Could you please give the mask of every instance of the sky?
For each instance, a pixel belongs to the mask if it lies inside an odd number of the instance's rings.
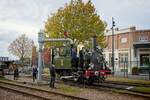
[[[9,44],[19,36],[23,34],[26,34],[30,39],[34,40],[35,44],[38,45],[37,40],[37,34],[40,30],[44,28],[44,25],[47,20],[48,16],[51,16],[51,13],[55,13],[60,7],[65,7],[63,6],[71,0],[0,0],[0,56],[10,57],[10,59],[16,58],[12,55],[8,53],[8,48]],[[108,25],[107,29],[111,27],[111,21],[112,17],[114,17],[116,25],[116,27],[122,28],[126,28],[132,26],[136,26],[138,30],[139,29],[150,29],[150,0],[91,0],[95,6],[97,12],[101,17]],[[86,2],[89,0],[84,0],[82,1]]]

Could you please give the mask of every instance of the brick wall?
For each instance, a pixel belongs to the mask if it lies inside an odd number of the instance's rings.
[[[150,42],[150,30],[144,30],[146,31],[142,30],[141,31],[137,31],[133,32],[133,42],[137,42],[144,41],[145,38],[145,42],[147,39],[147,42]],[[141,39],[141,40],[140,41],[140,39]]]
[[[138,30],[136,31],[123,33],[117,34],[114,36],[114,39],[115,49],[121,49],[128,48],[132,47],[134,42],[143,42],[145,40],[146,41],[147,39],[147,42],[150,42],[150,30]],[[106,36],[107,48],[105,49],[111,49],[112,47],[112,36],[110,35],[108,36]]]

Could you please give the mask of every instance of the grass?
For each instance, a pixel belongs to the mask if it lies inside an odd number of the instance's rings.
[[[71,95],[77,95],[85,91],[86,90],[88,89],[84,89],[80,88],[67,85],[61,84],[60,84],[56,87],[60,90],[57,91]],[[150,94],[150,87],[136,87],[131,89],[129,89],[133,92],[137,92],[141,93]],[[0,81],[5,81],[9,83],[17,84],[18,83],[12,80],[13,81],[11,81],[2,77],[0,77]],[[126,91],[124,92],[128,92],[130,91],[122,90],[121,91],[121,92]],[[111,90],[114,91],[120,91],[118,90]],[[121,80],[123,79],[122,77]],[[92,91],[91,89],[90,91]]]
[[[50,75],[48,74],[50,74],[49,69],[50,68],[44,68],[42,74]]]
[[[81,91],[82,89],[75,87],[70,86],[62,84],[60,84],[56,87],[60,90],[58,91],[64,93],[71,95],[76,95],[81,92],[83,91]],[[18,82],[11,80],[1,77],[0,76],[0,81],[14,84],[18,84],[20,82]]]
[[[73,95],[75,95],[81,92],[81,88],[80,90],[79,88],[66,85],[61,84],[60,86],[59,84],[59,88],[61,92]]]
[[[12,84],[17,84],[20,83],[13,80],[11,80],[4,78],[0,78],[0,81],[5,82]]]
[[[132,88],[131,91],[144,93],[149,94],[150,94],[150,87],[134,87],[136,88]]]
[[[5,78],[4,76],[0,76],[0,80],[3,81],[10,81],[10,80]]]
[[[3,79],[4,77],[5,76],[0,76],[0,79]]]
[[[14,80],[10,80],[3,77],[0,77],[0,81],[11,82],[17,82]]]
[[[117,82],[115,81],[122,82],[133,83],[137,84],[135,83],[140,84],[150,85],[150,80],[139,80],[133,79],[123,78],[113,77],[109,77],[106,79],[110,81],[114,81]]]

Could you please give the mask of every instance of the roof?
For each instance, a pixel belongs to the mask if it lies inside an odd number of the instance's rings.
[[[136,27],[134,26],[131,27],[122,29],[116,28],[114,31],[115,36],[117,34],[122,34],[136,32],[150,32],[150,29],[148,29],[136,30]],[[106,30],[105,33],[106,36],[112,35],[112,30]]]

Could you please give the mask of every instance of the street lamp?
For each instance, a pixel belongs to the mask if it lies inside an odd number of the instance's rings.
[[[112,18],[112,29],[111,27],[112,31],[112,57],[111,61],[113,73],[112,73],[114,76],[114,32],[115,22],[113,16]]]

